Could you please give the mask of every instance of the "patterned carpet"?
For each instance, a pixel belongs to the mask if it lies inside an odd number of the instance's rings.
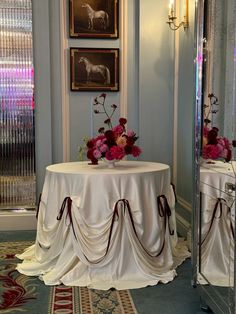
[[[24,312],[42,314],[48,313],[49,314],[65,313],[72,314],[108,314],[112,313],[117,314],[136,314],[137,312],[134,305],[129,290],[118,291],[114,289],[106,291],[75,287],[57,286],[52,287],[46,286],[37,277],[29,277],[18,273],[15,269],[16,264],[19,260],[14,255],[23,252],[23,249],[33,244],[33,241],[22,241],[20,242],[4,242],[0,243],[0,313],[15,313]]]

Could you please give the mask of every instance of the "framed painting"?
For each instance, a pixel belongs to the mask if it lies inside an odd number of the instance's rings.
[[[69,0],[70,24],[70,37],[75,38],[118,38],[119,10],[119,0]]]
[[[119,49],[115,48],[111,49],[99,48],[70,48],[70,59],[71,81],[71,91],[119,91]]]

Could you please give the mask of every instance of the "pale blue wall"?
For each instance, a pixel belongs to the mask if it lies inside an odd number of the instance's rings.
[[[60,18],[60,9],[58,3],[60,2],[57,0],[49,0],[49,9],[50,15],[49,19],[50,27],[50,47],[51,69],[51,96],[52,118],[51,120],[52,124],[52,139],[53,143],[52,156],[53,163],[61,162],[63,154],[62,147],[62,119],[61,104],[62,106],[61,97],[61,70],[60,63],[61,63],[59,51],[60,51],[60,31],[61,27]]]
[[[189,3],[189,14],[190,12],[189,20],[190,24],[188,29],[184,32],[183,29],[179,30],[180,41],[179,42],[179,67],[178,86],[179,84],[178,93],[178,118],[177,125],[178,123],[177,140],[177,181],[176,185],[177,191],[177,195],[190,205],[192,205],[193,191],[193,136],[194,106],[194,88],[195,84],[194,67],[195,52],[194,41],[194,21],[195,1],[191,0]],[[189,223],[191,220],[191,213],[189,212],[180,211],[179,214],[185,218]]]
[[[174,68],[173,61],[174,57],[173,34],[169,29],[166,23],[168,8],[168,3],[165,1],[144,0],[146,1],[140,1],[140,21],[139,64],[139,122],[140,142],[143,152],[142,159],[166,163],[172,166],[173,129],[173,90]]]
[[[149,160],[166,163],[172,165],[173,121],[173,33],[169,31],[166,21],[168,6],[166,1],[140,0],[142,1],[129,0],[128,7],[128,92],[128,116],[129,126],[135,129],[140,137],[139,145],[143,148],[142,160]],[[61,80],[60,73],[60,60],[59,56],[60,42],[59,34],[61,26],[59,16],[59,1],[53,0],[33,0],[36,21],[35,34],[37,48],[35,64],[36,70],[36,105],[44,108],[38,108],[36,114],[39,127],[37,131],[38,144],[37,153],[39,165],[37,173],[39,185],[39,191],[42,184],[46,164],[62,162],[62,123],[60,89]],[[69,92],[70,132],[70,148],[71,160],[76,160],[78,147],[81,143],[83,137],[91,134],[91,98],[100,94],[96,92]],[[120,48],[120,40],[103,40],[69,39],[69,47],[95,47]],[[110,93],[108,93],[108,103],[119,103],[119,92]],[[45,42],[38,43],[41,34],[45,34]],[[69,49],[68,51],[68,66],[69,64]],[[42,158],[42,152],[47,155]],[[41,24],[42,29],[38,28]]]
[[[50,67],[50,49],[49,26],[49,11],[48,0],[33,0],[33,38],[34,60],[35,84],[35,102],[36,106],[35,111],[36,137],[36,162],[37,184],[37,192],[38,196],[41,191],[44,180],[45,170],[46,166],[52,163],[52,139],[51,116],[52,109],[51,106],[51,90]],[[41,22],[43,17],[43,23]]]
[[[128,105],[128,109],[127,116],[128,114],[129,127],[136,130],[137,134],[140,134],[139,129],[139,91],[139,41],[140,43],[139,36],[139,1],[135,0],[129,0],[128,5],[128,16],[129,26],[127,30],[128,32],[128,54],[127,58],[128,70],[128,89],[127,87],[128,92],[127,99]]]

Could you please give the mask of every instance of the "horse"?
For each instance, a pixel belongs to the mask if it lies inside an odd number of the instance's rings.
[[[79,62],[80,63],[84,63],[87,74],[87,81],[88,83],[91,79],[91,74],[93,73],[97,73],[101,74],[104,80],[104,84],[110,84],[110,70],[106,66],[101,64],[97,65],[92,64],[86,57],[80,57]]]
[[[98,11],[93,10],[91,6],[89,4],[85,3],[81,5],[84,8],[86,8],[88,17],[88,29],[93,30],[94,28],[94,19],[100,19],[102,24],[103,29],[105,30],[109,25],[109,17],[108,13],[102,10],[98,10]]]

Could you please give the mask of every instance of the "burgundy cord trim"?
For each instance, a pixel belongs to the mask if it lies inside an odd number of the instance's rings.
[[[168,220],[168,227],[170,235],[174,235],[174,230],[171,230],[170,225],[169,218],[171,215],[171,210],[168,203],[167,199],[165,195],[161,195],[157,197],[158,214],[159,212],[160,217],[164,217],[164,224],[166,229],[166,223]]]
[[[214,207],[211,219],[209,228],[205,236],[205,237],[201,243],[202,245],[208,236],[212,228],[213,224],[215,218],[221,218],[222,214],[222,202],[223,200],[225,201],[224,199],[220,198],[217,198],[217,200]],[[219,217],[216,217],[216,215],[219,205],[220,207],[220,213]]]
[[[95,261],[93,261],[89,260],[87,256],[84,254],[85,257],[87,261],[93,264],[97,264],[103,260],[106,256],[108,253],[109,248],[110,246],[111,240],[114,224],[116,217],[116,215],[119,220],[118,207],[118,205],[119,201],[122,201],[120,200],[118,201],[116,203],[114,209],[111,223],[110,228],[108,239],[108,241],[105,253],[102,257]]]
[[[118,202],[122,201],[124,205],[124,211],[125,213],[125,208],[127,208],[129,214],[133,229],[137,239],[145,252],[151,257],[156,257],[160,256],[163,251],[165,244],[166,223],[166,215],[167,213],[166,208],[162,207],[160,211],[158,206],[158,212],[161,217],[164,217],[165,217],[164,222],[164,236],[163,243],[159,252],[155,255],[151,254],[143,245],[138,236],[135,226],[133,218],[132,213],[128,200],[124,199],[121,200],[119,200],[116,204],[116,206]],[[170,214],[171,216],[171,211]],[[159,200],[159,197],[158,198]],[[169,209],[169,206],[168,207]],[[162,215],[163,213],[163,216]]]
[[[66,207],[67,205],[67,211],[66,216],[70,217],[69,218],[70,223],[72,227],[72,228],[75,238],[77,238],[75,232],[73,222],[72,215],[72,211],[71,209],[72,205],[72,201],[70,197],[65,197],[65,199],[64,199],[60,209],[59,213],[57,217],[57,220],[61,220],[62,217]]]
[[[36,219],[38,219],[39,211],[40,204],[41,200],[42,193],[40,193],[37,206],[36,215]]]
[[[135,226],[134,220],[132,214],[131,208],[128,200],[124,199],[119,199],[115,204],[109,234],[107,246],[106,250],[104,255],[96,261],[92,261],[90,260],[84,255],[87,260],[88,261],[93,264],[96,264],[102,261],[108,253],[111,241],[111,240],[114,224],[116,217],[119,219],[119,215],[118,211],[119,207],[118,208],[119,203],[123,203],[123,207],[124,213],[125,214],[126,209],[127,209],[135,235],[138,241],[145,252],[151,257],[156,257],[160,256],[163,251],[165,244],[166,221],[167,212],[170,216],[172,211],[168,212],[169,205],[168,207],[162,207],[159,212],[160,216],[165,218],[164,222],[165,226],[164,237],[163,243],[160,250],[156,255],[152,255],[143,245],[138,236]],[[168,205],[167,201],[166,202]]]
[[[230,226],[233,239],[235,240],[235,235],[233,226],[232,221],[230,218]],[[229,209],[230,209],[230,208],[229,207]]]
[[[70,197],[65,197],[62,204],[60,209],[59,212],[58,217],[57,215],[57,220],[61,220],[62,217],[67,204],[68,199],[69,200],[71,201]]]
[[[214,207],[213,211],[209,228],[205,236],[205,237],[201,243],[202,245],[208,236],[211,230],[215,219],[220,219],[222,216],[223,206],[222,202],[224,202],[226,205],[226,200],[223,198],[217,198],[217,200]],[[231,219],[230,220],[230,224],[231,232],[234,239],[234,231]],[[227,206],[227,209],[230,213],[230,208],[231,207]],[[219,215],[217,218],[217,214],[219,208]]]
[[[139,238],[136,230],[134,221],[129,201],[125,199],[121,199],[116,202],[114,208],[109,233],[107,245],[105,253],[102,257],[95,261],[90,261],[84,253],[86,260],[92,264],[97,264],[105,258],[108,253],[110,247],[112,235],[113,231],[114,223],[119,217],[119,204],[122,203],[123,205],[124,215],[127,209],[135,235],[141,246],[147,254],[151,257],[156,257],[160,256],[163,251],[165,244],[166,223],[169,216],[171,216],[171,211],[166,198],[164,195],[158,196],[158,212],[161,217],[164,217],[164,239],[160,251],[156,255],[152,255],[143,245]],[[56,220],[61,220],[61,219],[66,208],[67,208],[67,216],[69,216],[70,224],[72,225],[72,229],[75,237],[77,239],[74,228],[73,224],[72,215],[71,209],[72,201],[70,197],[66,197],[63,201],[58,215]],[[162,204],[161,199],[163,199],[164,205]],[[173,234],[171,230],[169,234]]]
[[[44,249],[49,250],[51,246],[47,247],[43,247],[41,243],[38,241],[38,243],[41,249]]]

